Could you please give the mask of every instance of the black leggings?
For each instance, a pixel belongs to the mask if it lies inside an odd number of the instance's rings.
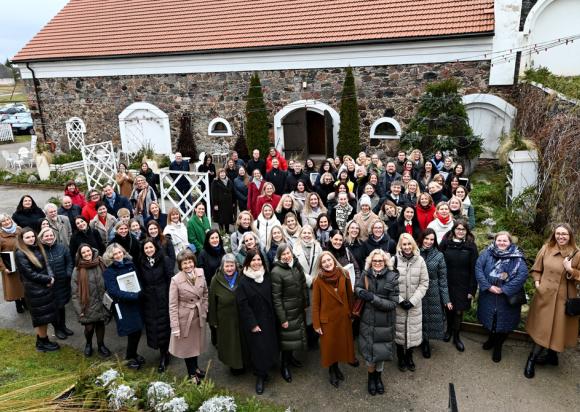
[[[135,359],[137,356],[137,351],[142,331],[140,330],[130,334],[127,336],[127,340],[126,359]]]
[[[63,330],[66,326],[66,312],[65,307],[63,307],[57,309],[56,318],[54,322],[52,324],[55,330]]]
[[[104,345],[104,341],[105,329],[105,325],[103,321],[96,322],[84,324],[84,333],[86,340],[87,344],[92,344],[93,334],[96,332],[97,343],[99,347]]]
[[[197,357],[184,358],[185,362],[189,377],[195,375],[196,371],[198,368],[198,357],[196,356]]]

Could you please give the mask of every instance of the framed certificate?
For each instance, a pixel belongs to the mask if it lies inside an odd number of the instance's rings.
[[[6,252],[1,252],[1,257],[6,268],[8,270],[11,272],[15,272],[16,270],[15,253],[12,251],[4,251]]]
[[[133,271],[128,273],[121,275],[117,277],[117,282],[120,290],[122,291],[136,293],[140,292],[141,290],[137,276],[135,271]]]
[[[350,263],[342,267],[346,270],[347,270],[350,278],[351,284],[351,286],[354,292],[355,280],[356,282],[356,276],[354,267],[352,263]]]

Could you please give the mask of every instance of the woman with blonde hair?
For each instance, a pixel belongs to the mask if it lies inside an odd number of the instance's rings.
[[[300,231],[299,236],[299,241],[294,244],[293,248],[293,252],[296,258],[303,268],[308,288],[311,288],[312,283],[315,272],[315,266],[318,258],[322,251],[322,249],[315,237],[313,228],[309,225],[304,225]]]
[[[25,309],[24,288],[21,278],[16,267],[13,271],[5,265],[3,259],[0,259],[0,271],[2,274],[2,288],[5,302],[13,301],[15,302],[17,313],[23,313]],[[12,219],[8,214],[0,214],[0,252],[15,252],[17,249],[17,244],[21,229]]]
[[[414,207],[417,205],[419,198],[422,193],[419,184],[416,180],[410,180],[408,183],[404,194],[402,194],[402,199],[401,203],[404,204],[410,205]]]
[[[318,193],[313,192],[308,194],[307,193],[305,204],[302,213],[302,225],[308,224],[313,227],[316,226],[316,222],[319,215],[328,212],[322,201]]]
[[[419,346],[422,341],[422,300],[427,291],[429,283],[429,276],[425,262],[413,237],[407,233],[402,233],[397,244],[397,253],[393,259],[395,268],[399,273],[399,304],[396,309],[396,335],[395,340],[397,347],[398,366],[400,371],[415,371],[416,367],[413,360],[413,348]]]
[[[244,210],[239,213],[235,225],[235,231],[231,234],[230,239],[231,250],[235,252],[238,250],[240,243],[241,236],[245,233],[249,231],[257,232],[255,228],[254,219],[250,211]]]
[[[566,223],[558,223],[555,227],[549,239],[539,251],[530,273],[533,278],[536,291],[532,300],[526,325],[526,329],[533,341],[534,345],[526,363],[524,374],[527,378],[533,378],[535,374],[535,364],[544,364],[559,365],[557,353],[564,351],[566,347],[575,347],[577,340],[579,321],[579,316],[566,313],[566,301],[577,296],[580,279],[580,252],[574,238],[574,233],[570,225]],[[545,357],[540,357],[541,352],[546,349],[547,353]]]
[[[276,216],[280,222],[284,222],[286,214],[291,212],[295,214],[297,218],[298,222],[302,222],[298,203],[297,204],[294,200],[290,194],[283,194],[280,199],[279,203],[275,209]]]
[[[275,187],[273,183],[269,182],[265,182],[262,189],[261,194],[257,199],[257,203],[256,207],[260,212],[265,204],[271,204],[273,211],[277,207],[280,201],[281,196],[275,193]]]
[[[282,227],[283,232],[287,242],[292,246],[299,240],[299,234],[302,228],[302,227],[299,223],[295,214],[291,212],[286,214]]]
[[[279,247],[282,243],[288,243],[284,230],[282,226],[274,226],[271,231],[267,242],[265,247],[265,251],[269,267],[272,267],[276,257],[277,251]]]
[[[260,239],[260,244],[265,245],[270,234],[272,227],[277,225],[281,225],[274,212],[274,209],[272,205],[268,203],[262,205],[261,211],[256,220],[255,225],[258,235]]]
[[[314,330],[320,335],[321,366],[329,369],[330,384],[338,388],[339,382],[345,378],[338,366],[339,362],[354,364],[355,360],[354,347],[351,324],[351,311],[353,303],[353,289],[348,274],[342,267],[331,252],[325,251],[320,254],[316,268],[316,274],[313,283],[312,316]]]
[[[375,249],[370,252],[366,260],[365,270],[355,285],[355,294],[365,302],[360,318],[359,351],[366,363],[368,374],[367,388],[370,395],[384,394],[384,386],[381,376],[384,366],[384,361],[391,361],[394,357],[395,324],[396,320],[395,310],[399,302],[399,290],[398,273],[393,268],[390,254],[380,249]]]
[[[168,210],[167,219],[167,224],[163,232],[166,237],[169,235],[175,251],[176,255],[185,250],[189,248],[188,234],[186,225],[182,222],[180,210],[174,207]]]
[[[453,218],[451,215],[448,203],[446,202],[439,202],[435,208],[434,219],[428,224],[427,228],[432,228],[435,232],[437,236],[437,242],[441,243],[445,235],[450,231],[453,226],[454,222]]]

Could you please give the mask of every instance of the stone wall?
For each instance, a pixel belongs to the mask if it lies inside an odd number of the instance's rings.
[[[251,72],[229,72],[225,73],[211,73],[44,79],[39,79],[39,91],[47,137],[64,150],[68,147],[64,122],[71,117],[78,116],[84,120],[87,128],[86,138],[88,143],[111,140],[120,145],[118,116],[126,107],[137,101],[145,101],[158,107],[169,115],[173,145],[179,133],[179,120],[182,113],[189,110],[193,115],[194,123],[193,127],[199,151],[207,150],[215,139],[228,139],[225,143],[232,144],[243,129],[245,103]],[[487,92],[490,66],[489,61],[436,64],[404,65],[354,68],[360,113],[361,139],[364,147],[368,145],[370,127],[375,120],[391,112],[404,129],[417,107],[417,102],[428,82],[456,76],[462,81],[464,94]],[[303,99],[314,99],[322,101],[339,111],[344,69],[328,69],[259,71],[270,120],[285,105]],[[228,120],[232,126],[234,134],[232,138],[206,136],[208,124],[214,117],[222,117]],[[27,86],[40,140],[43,136],[31,80],[27,80]],[[305,80],[307,87],[303,89],[302,84]]]

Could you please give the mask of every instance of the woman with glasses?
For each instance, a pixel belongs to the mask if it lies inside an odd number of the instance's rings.
[[[447,331],[443,340],[447,342],[453,337],[453,343],[458,351],[463,352],[465,349],[464,345],[460,338],[460,332],[461,324],[464,312],[470,309],[472,300],[477,290],[477,283],[475,275],[475,267],[478,256],[478,252],[474,237],[471,233],[467,224],[464,220],[456,220],[450,231],[441,242],[440,247],[444,255],[447,267],[448,287],[453,310],[447,310]]]
[[[398,273],[393,268],[390,255],[382,250],[376,249],[370,252],[366,260],[365,270],[355,285],[355,295],[366,302],[360,316],[359,351],[366,363],[368,374],[367,388],[370,395],[384,394],[384,386],[381,376],[384,366],[384,361],[391,361],[394,357],[395,323],[396,318],[395,311],[399,301],[399,288]]]
[[[97,190],[94,189],[89,191],[88,195],[88,199],[86,203],[82,209],[82,216],[85,217],[88,222],[91,222],[97,214],[97,205],[101,200],[101,193]]]

